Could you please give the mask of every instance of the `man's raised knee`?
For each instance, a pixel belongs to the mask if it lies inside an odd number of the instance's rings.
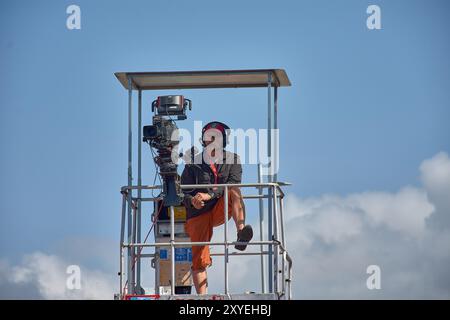
[[[229,192],[232,200],[238,200],[240,201],[242,199],[242,195],[239,188],[237,187],[230,187]]]

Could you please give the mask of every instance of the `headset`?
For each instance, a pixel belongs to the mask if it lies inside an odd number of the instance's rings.
[[[220,131],[222,133],[223,139],[222,138],[223,144],[223,148],[225,148],[228,142],[229,131],[231,130],[230,127],[223,123],[218,121],[214,121],[207,123],[202,129],[202,135],[201,142],[203,147],[207,147],[204,141],[204,136],[205,132],[209,129],[216,129]]]

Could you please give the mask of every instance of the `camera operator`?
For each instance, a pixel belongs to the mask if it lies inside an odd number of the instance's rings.
[[[186,164],[181,179],[181,184],[187,185],[192,184],[236,184],[241,183],[242,169],[238,155],[225,150],[227,138],[230,128],[222,122],[214,121],[205,125],[202,130],[202,143],[204,148],[202,153],[195,156],[193,163]],[[185,190],[184,203],[187,209],[187,215],[186,230],[192,242],[206,242],[211,240],[214,227],[224,224],[224,192],[223,188],[212,187],[212,188],[200,188],[192,190]],[[253,236],[253,231],[251,225],[245,225],[245,208],[241,193],[238,187],[229,187],[228,192],[228,220],[232,217],[236,225],[238,242],[249,242]],[[210,255],[209,246],[192,246],[192,271],[193,279],[197,293],[202,294],[207,293],[207,277],[206,268],[213,263]],[[236,249],[242,251],[246,249],[247,245],[235,245]]]

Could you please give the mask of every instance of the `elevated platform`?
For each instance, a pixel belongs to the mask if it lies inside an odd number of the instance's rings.
[[[266,88],[267,100],[267,130],[278,130],[278,88],[292,86],[284,69],[253,69],[251,70],[212,70],[190,71],[138,72],[118,72],[114,75],[128,92],[128,185],[121,188],[122,200],[120,242],[119,292],[115,297],[119,299],[136,300],[204,299],[209,300],[278,300],[291,298],[292,260],[287,252],[284,229],[283,208],[284,193],[281,187],[287,185],[277,181],[278,147],[278,139],[271,134],[267,134],[267,145],[268,155],[271,160],[263,177],[262,165],[258,164],[258,183],[244,184],[234,184],[180,185],[180,189],[211,188],[224,188],[224,200],[228,201],[228,188],[253,189],[257,194],[244,195],[244,199],[252,199],[258,201],[259,213],[259,238],[247,244],[253,248],[253,252],[229,252],[229,248],[240,243],[229,241],[227,223],[223,224],[224,236],[221,241],[193,242],[179,237],[179,231],[175,216],[175,207],[169,207],[171,222],[159,227],[157,219],[151,223],[147,236],[142,237],[142,205],[146,202],[157,202],[162,200],[149,191],[162,192],[161,186],[142,185],[142,133],[142,92],[149,90],[160,90],[226,88]],[[204,295],[180,295],[178,288],[185,287],[186,283],[179,284],[176,264],[181,261],[177,258],[178,249],[205,245],[219,247],[223,250],[216,254],[222,256],[224,266],[223,293]],[[229,257],[238,258],[242,255],[256,255],[260,257],[259,269],[261,293],[248,293],[234,294],[229,292]],[[143,291],[141,277],[143,267],[157,263],[167,259],[165,285],[161,286],[156,277],[153,290]],[[139,130],[137,137],[137,185],[133,185],[133,109],[133,92],[137,90],[137,126]],[[146,242],[153,229],[156,238],[161,231],[167,239],[162,242]],[[228,205],[224,204],[224,218],[228,217]],[[141,264],[141,259],[150,259],[150,263]],[[139,294],[153,291],[153,295]],[[163,251],[168,254],[160,258]],[[155,210],[153,216],[160,215]],[[182,261],[187,261],[184,253]],[[144,195],[145,190],[151,194]]]
[[[214,294],[198,295],[194,294],[188,295],[129,295],[125,296],[125,300],[279,300],[278,296],[274,293],[241,293],[239,294]]]

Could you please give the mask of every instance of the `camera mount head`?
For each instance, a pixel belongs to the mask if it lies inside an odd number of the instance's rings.
[[[156,115],[161,116],[177,116],[177,120],[186,120],[186,109],[192,110],[192,104],[191,100],[185,98],[181,95],[169,95],[167,96],[160,96],[152,102],[152,112],[156,113]]]

